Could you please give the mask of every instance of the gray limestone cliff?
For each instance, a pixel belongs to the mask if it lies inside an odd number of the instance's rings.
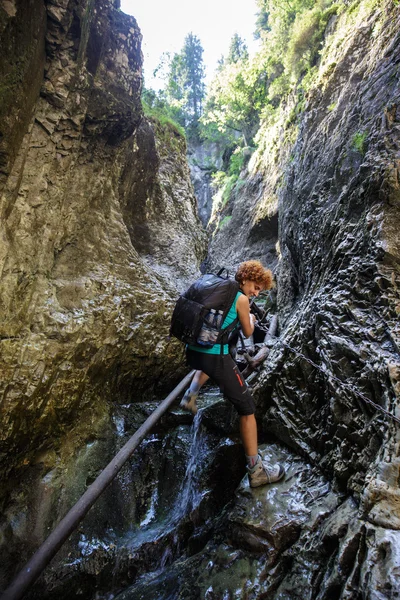
[[[258,134],[259,146],[228,203],[213,207],[209,262],[234,269],[240,261],[255,257],[272,267],[276,275],[280,337],[253,383],[263,452],[270,461],[280,460],[288,471],[284,482],[252,490],[246,481],[236,415],[212,391],[202,397],[201,416],[188,431],[191,417],[173,409],[106,493],[33,590],[30,598],[110,597],[120,591],[120,600],[145,598],[228,599],[387,600],[399,597],[400,527],[398,514],[400,469],[399,422],[400,370],[399,336],[400,292],[400,93],[399,84],[400,8],[393,1],[362,0],[329,22],[315,78],[300,112],[292,96],[274,123],[265,123]],[[180,346],[169,341],[167,320],[174,296],[194,276],[205,250],[185,159],[186,145],[176,131],[143,118],[140,105],[140,36],[135,20],[123,15],[111,1],[30,3],[30,19],[21,19],[23,0],[0,3],[1,42],[8,51],[3,67],[0,150],[1,215],[0,270],[2,423],[3,494],[0,542],[4,557],[0,573],[3,586],[129,436],[155,407],[154,394],[179,375]],[[191,161],[201,172],[209,171],[201,149],[190,149]]]
[[[217,170],[221,169],[223,162],[223,148],[218,144],[214,142],[209,142],[189,141],[187,157],[192,181],[198,205],[198,213],[204,227],[206,227],[212,214],[214,189],[213,188],[212,174]]]
[[[309,91],[303,112],[296,118],[294,101],[283,110],[281,122],[263,130],[264,150],[252,157],[245,185],[216,218],[210,254],[214,264],[235,266],[241,260],[254,255],[275,269],[277,282],[277,303],[281,340],[273,349],[255,386],[259,415],[265,435],[274,435],[325,473],[341,497],[354,502],[345,520],[329,542],[323,529],[312,537],[301,534],[291,549],[288,573],[279,567],[266,576],[263,589],[269,598],[283,598],[294,585],[303,598],[397,598],[400,587],[398,572],[399,525],[398,516],[398,486],[400,469],[399,426],[390,416],[399,418],[400,378],[400,235],[400,91],[399,84],[400,10],[393,2],[360,3],[351,17],[335,18],[327,34],[315,84]]]
[[[29,485],[34,495],[37,469],[46,471],[69,460],[85,444],[103,435],[112,403],[140,400],[170,388],[181,372],[181,345],[169,339],[169,317],[176,296],[197,273],[205,251],[205,236],[196,213],[196,203],[186,161],[186,142],[175,129],[144,118],[140,98],[142,82],[141,34],[134,18],[123,14],[113,0],[42,1],[6,0],[0,3],[1,85],[0,122],[0,358],[2,513],[0,544],[4,547],[16,536],[28,547],[34,518],[29,511]],[[9,524],[17,513],[23,526],[15,531]],[[23,491],[17,492],[19,479],[25,480]]]

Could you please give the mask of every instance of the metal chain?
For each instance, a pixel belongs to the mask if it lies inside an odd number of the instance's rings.
[[[384,414],[389,418],[399,424],[400,424],[400,419],[394,415],[384,408],[374,402],[350,385],[346,384],[333,374],[329,373],[325,369],[318,365],[310,359],[300,352],[291,347],[291,346],[278,337],[269,335],[270,338],[280,343],[289,350],[297,356],[301,358],[311,365],[320,372],[328,378],[329,378],[336,382],[341,386],[347,389],[353,393],[357,395],[365,402],[370,405],[378,411]]]

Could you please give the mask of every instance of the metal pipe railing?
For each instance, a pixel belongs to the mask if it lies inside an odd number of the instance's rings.
[[[63,544],[78,525],[101,494],[115,477],[140,443],[181,392],[187,387],[196,371],[192,370],[161,403],[122,448],[96,479],[43,543],[1,596],[1,600],[19,600],[34,583]]]

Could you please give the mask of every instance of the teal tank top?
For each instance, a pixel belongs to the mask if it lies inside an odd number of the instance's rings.
[[[223,323],[223,328],[227,327],[237,318],[236,303],[238,299],[242,292],[238,292],[231,306]],[[187,347],[191,350],[203,353],[215,355],[221,355],[221,344],[215,344],[212,348],[203,348],[196,346],[188,345]],[[229,344],[223,345],[222,354],[227,355],[229,352]]]

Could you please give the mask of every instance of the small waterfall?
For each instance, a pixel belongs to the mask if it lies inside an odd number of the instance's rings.
[[[148,525],[155,519],[156,515],[156,511],[158,500],[158,491],[156,487],[152,495],[151,500],[150,506],[144,518],[140,523],[140,527],[143,527]]]
[[[127,534],[130,539],[130,548],[137,548],[146,543],[161,539],[175,531],[180,522],[197,508],[208,490],[202,490],[201,480],[210,451],[207,445],[207,435],[201,424],[203,411],[199,410],[195,417],[191,426],[190,435],[191,441],[188,449],[186,470],[172,505],[167,514],[160,518],[158,514],[158,507],[160,499],[159,489],[154,487],[148,509],[139,524],[139,529],[134,529]],[[154,440],[144,440],[143,445]]]
[[[191,428],[192,440],[189,450],[189,457],[185,475],[181,487],[181,491],[177,498],[173,512],[174,520],[180,519],[198,507],[205,491],[201,489],[199,482],[208,452],[206,438],[201,427],[201,423],[203,411],[199,410],[195,417]]]

